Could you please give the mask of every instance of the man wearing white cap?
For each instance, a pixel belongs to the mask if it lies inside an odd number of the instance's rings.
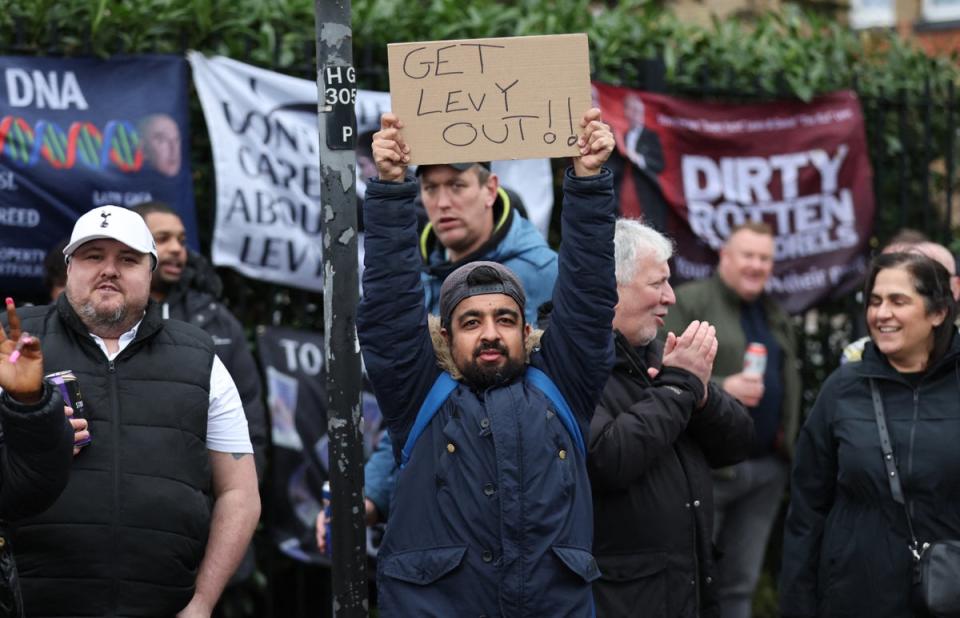
[[[260,505],[251,446],[240,399],[231,377],[215,354],[210,336],[190,324],[163,320],[149,296],[152,270],[157,266],[157,253],[152,236],[141,216],[117,205],[93,209],[78,219],[64,253],[67,264],[67,289],[54,305],[21,310],[22,330],[41,339],[45,374],[70,369],[78,378],[92,442],[75,457],[68,486],[55,504],[40,516],[18,522],[13,531],[28,616],[94,616],[149,615],[209,616],[223,588],[244,553],[259,517]],[[46,392],[38,379],[35,391],[40,398]]]

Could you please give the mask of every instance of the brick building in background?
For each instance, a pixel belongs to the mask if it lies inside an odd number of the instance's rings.
[[[850,24],[857,29],[878,28],[896,28],[903,37],[912,39],[930,54],[946,54],[953,51],[960,51],[960,0],[850,0]]]

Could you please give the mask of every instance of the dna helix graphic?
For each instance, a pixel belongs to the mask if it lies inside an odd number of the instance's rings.
[[[104,170],[111,165],[124,173],[138,172],[144,163],[140,136],[133,124],[128,121],[112,120],[107,122],[102,133],[97,126],[89,122],[73,122],[65,132],[59,124],[40,119],[33,127],[23,118],[7,115],[0,120],[0,158],[5,158],[18,167],[32,167],[44,160],[55,169],[73,169],[78,163],[92,170]]]

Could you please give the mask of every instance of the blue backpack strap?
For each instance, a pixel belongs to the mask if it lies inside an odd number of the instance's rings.
[[[550,399],[557,411],[559,417],[581,453],[586,456],[585,442],[579,425],[572,411],[552,379],[542,371],[529,364],[526,373],[527,379]]]
[[[442,372],[437,378],[427,395],[417,414],[416,418],[401,452],[401,460],[400,465],[401,469],[406,465],[410,458],[414,447],[418,439],[441,406],[456,387],[458,383],[448,372]]]

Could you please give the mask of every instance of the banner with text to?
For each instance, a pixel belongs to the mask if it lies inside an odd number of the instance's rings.
[[[718,251],[734,226],[749,221],[766,221],[776,234],[775,271],[766,288],[792,313],[800,312],[829,297],[849,293],[862,282],[874,215],[873,176],[867,151],[861,107],[855,93],[848,91],[826,94],[808,103],[792,100],[744,105],[693,101],[596,83],[595,91],[604,116],[614,129],[618,153],[625,163],[619,187],[622,214],[652,218],[678,243],[672,271],[678,281],[704,278],[713,272]]]

